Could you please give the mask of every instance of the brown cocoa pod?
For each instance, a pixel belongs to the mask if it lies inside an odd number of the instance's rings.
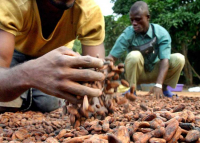
[[[136,100],[136,96],[132,93],[128,92],[125,94],[125,96],[128,100],[132,101],[132,102]]]
[[[58,139],[62,138],[65,134],[66,133],[66,129],[62,129],[56,137]]]
[[[107,78],[110,78],[114,76],[115,74],[115,72],[111,71],[113,72],[111,72],[107,74]]]
[[[150,138],[152,137],[151,133],[146,133],[148,134],[143,134],[139,139],[138,141],[141,143],[147,143]]]
[[[195,122],[195,117],[194,113],[188,110],[187,113],[188,113],[188,117],[186,122],[191,123]]]
[[[150,128],[139,128],[138,131],[144,133],[144,134],[150,132],[152,132],[154,130]]]
[[[198,130],[190,130],[186,136],[185,138],[186,142],[193,142],[198,140],[200,136],[200,134]]]
[[[157,118],[153,119],[153,120],[148,123],[150,123],[150,127],[154,129],[162,127],[165,127],[165,123],[159,118]]]
[[[116,132],[115,135],[118,139],[124,143],[129,143],[130,142],[130,138],[128,130],[125,126],[119,126],[119,127]]]
[[[140,122],[139,127],[140,128],[149,128],[150,127],[150,123],[146,121],[142,121],[144,122]]]
[[[182,132],[182,130],[179,126],[176,132],[172,138],[169,142],[170,143],[176,143],[180,137],[180,136]]]
[[[107,132],[109,129],[109,121],[108,120],[104,120],[102,125],[103,131]]]
[[[149,143],[166,143],[166,140],[165,139],[157,138],[151,138],[149,141]]]
[[[134,142],[138,141],[139,139],[143,134],[142,132],[138,132],[134,133],[132,137]]]
[[[148,114],[142,118],[142,121],[150,121],[156,118],[156,114],[155,113],[152,113]]]
[[[152,131],[151,133],[152,137],[160,138],[163,137],[163,134],[164,136],[166,131],[164,127],[159,127],[161,128],[158,128]]]
[[[183,111],[184,108],[185,110],[185,105],[183,104],[181,104],[179,105],[175,107],[174,106],[173,113],[176,112]]]
[[[166,131],[163,138],[167,141],[167,142],[171,140],[171,139],[175,133],[179,126],[179,123],[176,119],[175,121],[167,125],[166,130]]]
[[[83,111],[86,112],[84,111],[88,110],[89,103],[88,100],[87,95],[85,95],[83,101]]]
[[[195,129],[195,124],[193,123],[179,123],[179,126],[183,129],[187,130],[191,130]]]
[[[129,87],[129,84],[126,80],[122,79],[121,80],[121,84],[126,87]]]
[[[67,138],[70,137],[74,137],[74,134],[70,132],[71,133],[65,133],[63,137]]]
[[[111,88],[117,88],[120,84],[116,81],[112,81],[110,84]]]
[[[143,111],[147,111],[148,109],[148,107],[143,103],[141,103],[140,106]]]

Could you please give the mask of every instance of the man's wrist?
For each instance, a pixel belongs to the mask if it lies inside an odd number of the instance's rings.
[[[154,86],[162,89],[162,84],[156,83]]]

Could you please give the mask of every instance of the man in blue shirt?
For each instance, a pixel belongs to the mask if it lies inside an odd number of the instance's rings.
[[[174,94],[167,90],[167,85],[171,86],[171,87],[175,88],[177,83],[180,76],[180,73],[185,63],[184,56],[178,53],[174,54],[171,54],[171,38],[169,34],[166,29],[161,26],[157,24],[149,23],[150,17],[148,6],[145,2],[141,1],[136,1],[132,6],[130,10],[130,15],[129,15],[132,26],[127,27],[119,37],[116,42],[111,51],[108,57],[112,58],[114,61],[121,57],[125,51],[128,51],[128,54],[125,60],[125,77],[131,86],[134,85],[137,87],[137,84],[148,83],[156,83],[154,87],[150,92],[154,94],[158,98],[163,97],[163,93],[165,96],[172,97]]]

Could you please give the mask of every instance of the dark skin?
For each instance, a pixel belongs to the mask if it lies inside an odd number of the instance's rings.
[[[149,23],[150,17],[149,13],[147,9],[143,9],[137,8],[139,9],[130,10],[130,14],[129,16],[130,20],[135,32],[137,33],[146,34],[149,28]],[[163,92],[163,91],[167,90],[167,85],[163,85],[163,83],[166,77],[168,71],[169,65],[169,60],[167,59],[162,59],[160,60],[159,73],[157,79],[155,82],[160,84],[164,86],[163,87],[162,89],[158,87],[153,87],[149,93],[149,94],[153,94],[157,99],[162,98],[164,97]],[[111,55],[107,56],[113,59],[113,61],[115,61],[118,59]]]
[[[94,57],[98,54],[100,58],[104,58],[104,47],[103,43],[99,45],[94,46],[82,45],[84,55],[91,55],[89,56],[82,56],[63,46],[56,49],[38,58],[24,63],[19,65],[12,68],[9,68],[11,62],[14,49],[15,45],[15,36],[12,34],[2,30],[0,30],[0,101],[3,102],[14,100],[31,87],[36,88],[46,93],[57,97],[66,99],[70,102],[75,104],[81,102],[76,99],[73,95],[78,95],[82,96],[86,95],[91,96],[98,96],[102,94],[102,90],[90,88],[79,84],[77,81],[101,81],[106,77],[101,73],[97,72],[87,69],[80,69],[77,67],[90,68],[99,68],[103,66],[103,60]],[[43,37],[48,38],[51,33],[52,33],[63,14],[64,10],[56,7],[48,0],[37,0],[40,16],[42,27]],[[55,2],[64,3],[69,6],[73,4],[75,0],[55,0]]]

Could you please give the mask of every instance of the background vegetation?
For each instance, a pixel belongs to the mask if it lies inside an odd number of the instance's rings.
[[[156,23],[161,25],[167,29],[170,34],[172,38],[172,53],[178,52],[184,54],[186,61],[186,63],[184,68],[179,82],[183,83],[187,85],[200,84],[200,77],[198,73],[200,73],[200,67],[198,64],[198,59],[200,52],[200,33],[199,35],[200,27],[200,0],[143,0],[149,5],[151,16],[151,23]],[[105,16],[106,33],[106,37],[104,43],[106,51],[106,55],[108,55],[117,38],[130,23],[129,18],[129,10],[131,6],[137,0],[111,0],[112,3],[114,3],[113,10],[115,15]],[[80,43],[76,40],[74,47],[75,50],[81,52]],[[118,60],[123,61],[126,55],[125,52],[124,57]]]

